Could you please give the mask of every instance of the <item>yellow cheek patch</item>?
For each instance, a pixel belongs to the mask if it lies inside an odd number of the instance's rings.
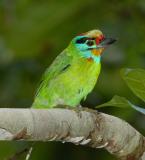
[[[105,48],[101,48],[99,49],[93,49],[92,52],[95,56],[100,56],[104,49]]]

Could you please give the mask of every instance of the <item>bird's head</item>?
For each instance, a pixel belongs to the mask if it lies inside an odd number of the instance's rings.
[[[116,40],[112,38],[106,38],[100,30],[91,30],[91,31],[84,33],[83,33],[79,35],[74,38],[73,39],[71,44],[75,47],[76,50],[77,48],[79,55],[80,53],[80,56],[85,58],[89,60],[93,60],[97,62],[101,61],[100,60],[101,55],[105,48],[110,45],[114,43]]]

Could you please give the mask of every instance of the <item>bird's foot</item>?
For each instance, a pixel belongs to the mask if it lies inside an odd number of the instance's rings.
[[[83,109],[84,108],[80,105],[78,105],[77,108],[82,111]]]
[[[84,110],[82,106],[80,105],[79,105],[74,109],[73,109],[76,113],[79,118],[82,118],[82,113],[80,112]]]
[[[82,117],[82,113],[80,112],[84,111],[96,114],[96,113],[100,113],[96,110],[94,110],[90,108],[84,107],[83,107],[80,105],[78,105],[75,109],[76,114],[77,112],[78,117],[82,118],[80,117]]]

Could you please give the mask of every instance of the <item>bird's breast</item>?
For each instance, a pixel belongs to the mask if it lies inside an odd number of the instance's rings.
[[[68,73],[63,73],[66,75],[65,80],[65,81],[69,83],[69,86],[74,87],[84,88],[86,90],[91,90],[94,86],[98,78],[100,71],[101,66],[100,63],[96,63],[92,61],[88,61],[87,59],[79,59],[81,60],[74,63],[72,63],[67,72]]]
[[[100,71],[100,63],[91,62],[86,59],[82,58],[84,59],[80,59],[77,61],[75,61],[72,63],[70,65],[67,69],[53,80],[53,85],[50,85],[52,90],[54,90],[54,95],[55,103],[56,103],[60,104],[60,100],[65,104],[72,106],[75,106],[79,104],[82,99],[83,99],[91,92],[95,85],[97,81]],[[50,93],[50,88],[49,91]],[[59,103],[58,101],[59,98]]]

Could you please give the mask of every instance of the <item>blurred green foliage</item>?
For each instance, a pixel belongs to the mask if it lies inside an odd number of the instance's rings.
[[[46,67],[50,65],[54,58],[67,46],[69,42],[76,34],[97,28],[101,29],[106,35],[118,38],[118,42],[104,53],[102,60],[102,71],[97,86],[84,103],[84,106],[92,106],[92,107],[110,100],[114,94],[126,97],[132,101],[141,105],[145,105],[140,100],[136,98],[126,86],[120,76],[120,69],[123,67],[134,67],[145,68],[145,19],[145,0],[127,0],[123,1],[113,0],[108,1],[106,0],[60,0],[48,0],[50,1],[42,0],[0,0],[0,103],[1,107],[30,107],[32,103],[36,88],[39,80]],[[104,151],[97,151],[93,149],[68,144],[50,143],[39,143],[35,148],[32,156],[32,160],[44,159],[57,159],[62,157],[62,159],[77,159],[81,160],[98,159],[98,160],[103,159],[111,160],[115,159]],[[121,117],[128,121],[136,128],[144,133],[145,133],[145,129],[144,122],[145,118],[133,110],[125,109],[107,108],[109,109],[102,109],[102,111]],[[8,157],[24,144],[0,142],[0,160]]]
[[[139,98],[144,102],[145,102],[145,70],[143,69],[138,69],[125,68],[121,69],[121,76],[129,88],[134,94],[135,95]],[[101,104],[95,107],[96,108],[107,107],[112,106],[116,107],[125,108],[127,109],[131,107],[132,108],[136,110],[145,115],[145,108],[137,106],[138,105],[133,104],[127,99],[124,97],[122,97],[115,95],[111,100],[103,104]]]

